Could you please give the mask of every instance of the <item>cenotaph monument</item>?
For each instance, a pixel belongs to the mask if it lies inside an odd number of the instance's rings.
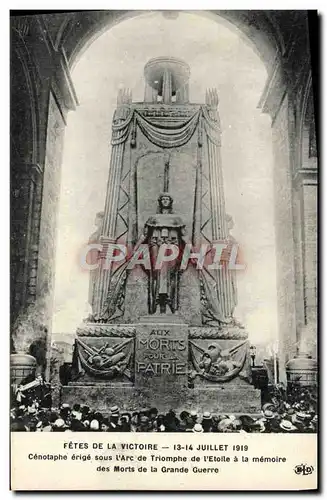
[[[77,401],[105,410],[115,404],[129,411],[155,405],[161,412],[170,409],[203,409],[218,412],[256,413],[260,408],[260,392],[251,386],[251,371],[248,332],[233,318],[237,302],[236,271],[229,266],[230,247],[235,241],[231,234],[231,217],[226,213],[221,155],[221,129],[218,110],[218,95],[215,89],[206,90],[204,104],[189,103],[190,68],[184,61],[170,57],[159,57],[149,61],[144,67],[145,85],[144,102],[133,102],[130,89],[119,90],[112,126],[111,157],[104,210],[96,218],[97,230],[90,238],[90,243],[100,244],[90,250],[97,265],[90,273],[89,300],[93,314],[77,329],[73,359],[73,380],[62,388],[62,401]]]

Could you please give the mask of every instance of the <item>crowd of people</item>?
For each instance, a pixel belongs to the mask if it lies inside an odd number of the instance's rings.
[[[45,407],[38,398],[27,398],[16,403],[11,410],[11,430],[26,432],[63,432],[67,431],[102,432],[191,432],[195,433],[210,432],[227,433],[231,432],[246,433],[317,433],[318,422],[317,409],[317,399],[312,390],[301,388],[296,388],[289,394],[277,388],[273,388],[269,401],[262,405],[261,414],[256,416],[244,414],[230,415],[214,414],[209,411],[184,410],[177,414],[173,409],[166,412],[159,412],[157,408],[145,408],[138,411],[130,411],[120,410],[117,406],[113,406],[107,411],[100,412],[85,405],[77,403],[71,406],[63,403],[60,408]]]

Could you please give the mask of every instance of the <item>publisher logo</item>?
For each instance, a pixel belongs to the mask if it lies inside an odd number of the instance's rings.
[[[298,475],[307,475],[312,474],[313,470],[314,472],[314,468],[313,466],[309,466],[305,464],[295,465],[294,472]]]

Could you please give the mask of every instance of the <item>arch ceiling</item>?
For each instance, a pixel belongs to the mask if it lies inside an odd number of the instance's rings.
[[[232,29],[238,29],[240,34],[246,42],[250,44],[267,67],[268,73],[278,55],[283,57],[294,33],[294,26],[306,33],[307,23],[307,11],[266,11],[234,10],[222,10],[220,11],[195,11],[198,15],[203,15],[219,22],[228,21]],[[51,15],[51,23],[49,14],[42,16],[49,28],[55,47],[64,49],[70,68],[74,65],[81,53],[99,36],[106,30],[122,21],[147,13],[149,11],[83,11]],[[163,15],[167,15],[167,11],[163,11]]]

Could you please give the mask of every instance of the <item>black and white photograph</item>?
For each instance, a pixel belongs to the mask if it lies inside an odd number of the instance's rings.
[[[127,463],[121,443],[140,443],[129,450],[150,450],[144,460],[143,489],[151,488],[160,472],[161,489],[170,489],[169,481],[177,474],[209,473],[210,489],[218,489],[225,461],[250,462],[253,475],[264,466],[289,468],[292,482],[300,488],[317,475],[316,451],[319,414],[318,396],[317,239],[319,131],[318,122],[319,24],[316,10],[94,10],[22,12],[10,11],[10,428],[12,439],[12,489],[39,489],[38,480],[48,489],[62,489],[60,484],[29,478],[13,464],[21,459],[18,443],[62,442],[63,461],[71,459],[65,442],[83,441],[81,433],[88,433],[89,439],[105,443],[107,456],[81,465],[80,475],[103,466],[100,489],[112,489],[112,477],[131,475],[130,490],[137,475],[136,456]],[[304,447],[295,462],[278,451],[260,450],[261,443],[293,443],[309,444],[307,461]],[[183,451],[200,457],[196,464],[165,463]],[[28,467],[44,467],[48,457],[26,452]],[[266,488],[288,488],[286,480],[270,477]]]

